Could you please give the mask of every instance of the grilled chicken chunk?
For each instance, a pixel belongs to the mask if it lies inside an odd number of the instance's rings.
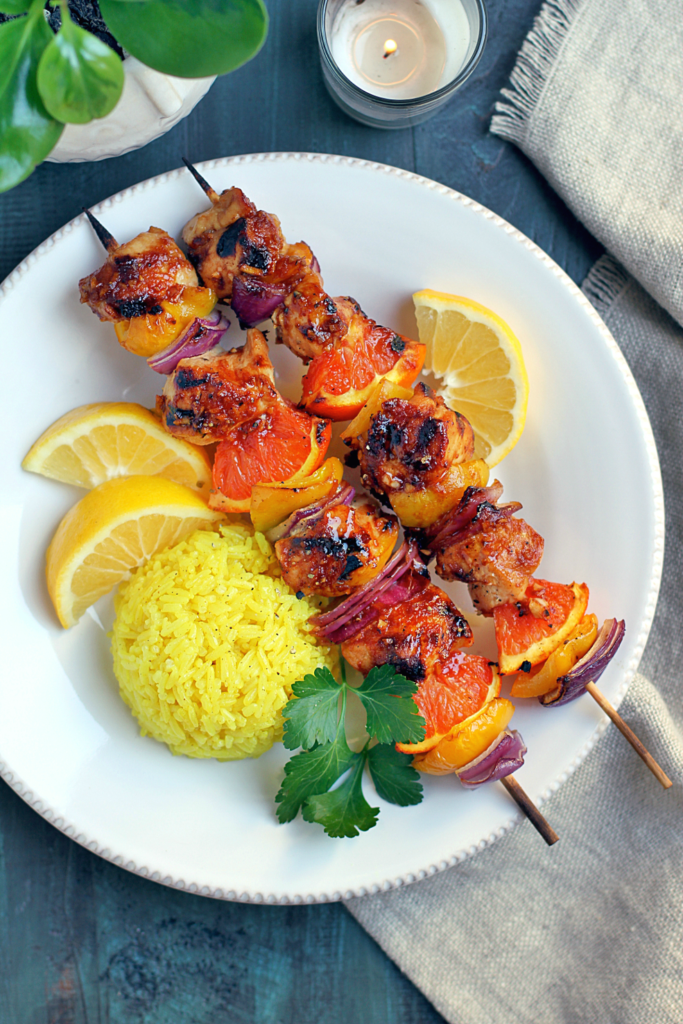
[[[398,525],[395,517],[385,515],[369,500],[355,505],[340,504],[326,508],[312,520],[304,520],[286,537],[276,542],[275,548],[285,582],[296,591],[305,594],[319,594],[332,597],[348,594],[366,583],[381,571],[393,550],[398,534]]]
[[[277,341],[284,344],[306,364],[344,336],[348,330],[349,315],[344,316],[345,310],[338,307],[339,300],[334,300],[324,291],[321,274],[312,272],[286,297],[283,303],[275,312],[273,319],[277,332]]]
[[[162,395],[157,398],[157,409],[168,432],[198,444],[208,444],[223,439],[231,429],[246,421],[252,421],[282,399],[274,385],[274,375],[265,338],[260,331],[253,329],[247,333],[247,343],[242,347],[227,351],[217,348],[197,357],[181,360],[172,374],[168,377]]]
[[[212,206],[188,221],[181,235],[188,246],[190,257],[206,285],[212,288],[220,298],[229,299],[233,293],[234,277],[239,276],[251,277],[273,284],[288,282],[292,286],[306,274],[315,263],[315,259],[309,247],[304,243],[288,244],[282,233],[279,220],[276,216],[257,209],[239,188],[233,187],[219,194],[211,192]]]
[[[439,667],[444,666],[460,649],[473,643],[472,632],[466,620],[445,592],[423,577],[415,577],[416,591],[410,598],[391,608],[382,610],[380,617],[362,629],[353,637],[342,644],[342,654],[347,661],[365,675],[375,666],[389,663],[408,678],[418,682],[424,679]]]
[[[419,382],[411,399],[394,398],[384,402],[379,412],[372,417],[365,442],[359,449],[359,461],[364,485],[374,491],[390,496],[396,492],[424,491],[440,482],[451,466],[466,462],[474,458],[474,434],[471,426],[465,417],[447,407],[442,399],[427,386]]]
[[[496,606],[523,600],[532,575],[540,564],[544,545],[543,539],[525,520],[507,515],[493,504],[485,503],[480,505],[476,516],[461,530],[451,536],[437,552],[436,571],[444,580],[459,580],[468,584],[473,603],[481,614],[491,616]]]
[[[150,227],[149,231],[143,232],[129,242],[119,246],[110,252],[105,263],[94,273],[83,278],[79,283],[81,302],[88,304],[101,320],[118,322],[152,313],[161,313],[161,302],[180,302],[185,288],[198,288],[197,272],[168,233],[156,227]]]
[[[322,279],[318,273],[310,273],[286,298],[273,315],[278,343],[283,343],[306,364],[330,349],[347,349],[350,360],[366,364],[367,383],[372,382],[377,372],[388,372],[410,341],[390,329],[380,326],[363,312],[359,304],[349,296],[331,297],[323,290]],[[381,350],[386,348],[385,365],[382,364]],[[334,391],[334,381],[329,390]]]

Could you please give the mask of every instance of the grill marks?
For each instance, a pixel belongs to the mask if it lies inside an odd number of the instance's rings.
[[[115,322],[151,314],[155,315],[162,311],[161,302],[176,303],[180,300],[186,287],[198,287],[198,280],[194,268],[167,232],[152,226],[149,231],[141,233],[129,242],[112,250],[103,266],[79,282],[81,302],[87,303],[102,320]]]
[[[351,664],[366,675],[374,665],[391,664],[412,680],[420,682],[433,672],[435,667],[447,665],[450,659],[459,654],[460,650],[473,642],[472,632],[464,616],[443,591],[424,578],[416,577],[417,592],[410,599],[391,608],[381,610],[378,618],[342,644],[342,653]]]
[[[375,575],[384,566],[395,543],[398,532],[396,519],[382,514],[373,503],[367,501],[357,506],[336,505],[326,509],[312,520],[305,520],[293,530],[289,536],[276,542],[275,549],[281,565],[285,582],[294,589],[308,594],[317,593],[329,596],[339,596],[349,593]]]
[[[412,399],[390,399],[384,402],[380,410],[371,420],[365,445],[358,451],[364,485],[374,491],[389,495],[400,490],[423,490],[439,480],[451,465],[473,458],[474,440],[472,430],[467,420],[447,408],[442,400],[423,384],[418,384]]]

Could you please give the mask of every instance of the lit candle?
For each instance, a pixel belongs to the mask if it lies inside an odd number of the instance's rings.
[[[327,87],[339,105],[359,121],[384,127],[401,127],[424,120],[465,80],[480,57],[486,36],[486,17],[482,0],[321,0],[318,16],[318,30],[322,64]]]

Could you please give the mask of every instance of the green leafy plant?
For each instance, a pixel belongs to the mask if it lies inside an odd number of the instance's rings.
[[[285,720],[283,742],[287,749],[304,748],[287,762],[282,786],[276,797],[278,818],[282,823],[293,820],[301,809],[304,820],[323,825],[325,832],[332,837],[352,837],[375,826],[380,809],[370,807],[363,794],[362,783],[364,768],[368,768],[378,795],[389,802],[403,806],[420,803],[423,795],[418,773],[411,765],[412,757],[395,750],[395,742],[414,743],[424,739],[425,724],[413,699],[418,686],[396,672],[392,666],[384,665],[372,669],[360,687],[350,687],[344,677],[339,685],[328,669],[319,669],[292,686],[294,695],[282,712]],[[346,710],[349,695],[355,695],[365,708],[368,739],[360,751],[350,749],[346,733]]]
[[[98,37],[74,23],[65,0],[0,0],[0,12],[13,18],[0,24],[0,192],[10,189],[30,175],[57,142],[65,124],[83,124],[111,113],[120,97],[125,79],[120,56]],[[228,73],[255,56],[266,38],[268,20],[264,0],[100,0],[100,9],[117,43],[152,69],[181,77],[202,77]],[[45,7],[60,8],[61,26],[54,34],[45,20]]]

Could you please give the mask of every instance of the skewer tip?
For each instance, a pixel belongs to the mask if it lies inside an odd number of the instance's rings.
[[[86,215],[98,238],[108,252],[111,252],[118,247],[118,243],[108,230],[97,220],[87,208],[83,207],[83,211]]]
[[[184,155],[181,158],[183,162],[213,204],[220,198],[216,192],[196,169],[188,159]]]
[[[536,829],[549,846],[554,844],[558,841],[559,837],[519,783],[514,778],[512,774],[501,779],[502,784],[523,813]]]

